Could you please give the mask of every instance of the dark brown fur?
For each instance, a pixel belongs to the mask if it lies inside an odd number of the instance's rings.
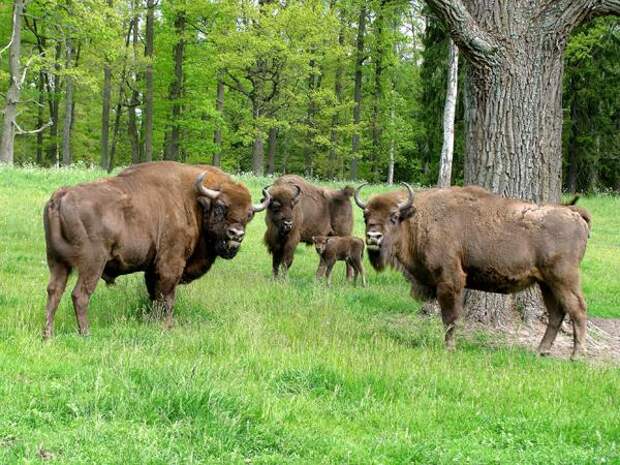
[[[172,162],[144,163],[128,168],[117,176],[57,190],[51,197],[44,209],[44,222],[50,279],[48,287],[47,320],[44,332],[45,337],[52,336],[54,315],[65,288],[69,273],[75,268],[79,275],[72,296],[80,333],[88,334],[87,305],[100,277],[110,285],[117,276],[141,271],[145,272],[145,282],[151,299],[162,301],[167,313],[167,323],[172,324],[172,312],[177,284],[190,282],[207,272],[217,257],[234,258],[246,227],[253,215],[250,193],[244,185],[234,181],[220,169],[208,166],[193,166]],[[206,171],[208,173],[203,185],[221,192],[215,201],[200,195],[194,186],[197,176]]]
[[[548,354],[566,312],[572,317],[574,328],[574,357],[583,351],[586,331],[586,306],[580,286],[579,266],[585,252],[592,219],[587,211],[577,206],[538,205],[518,200],[499,197],[479,187],[470,186],[428,190],[416,194],[412,207],[399,211],[398,205],[406,196],[398,192],[374,196],[368,203],[364,213],[366,225],[368,253],[372,266],[380,272],[387,264],[398,267],[412,283],[412,293],[426,298],[436,296],[442,309],[442,317],[446,330],[446,342],[449,348],[453,347],[454,324],[462,308],[463,289],[467,288],[500,293],[514,293],[537,283],[541,288],[549,315],[548,327],[538,349],[541,354]]]
[[[299,176],[291,175],[279,177],[269,189],[271,200],[265,219],[267,227],[264,237],[264,241],[272,258],[273,276],[277,277],[281,266],[285,275],[292,264],[295,250],[300,241],[310,245],[314,236],[345,236],[351,234],[353,225],[352,205],[350,199],[353,193],[353,189],[349,187],[339,190],[331,190],[312,185]],[[300,194],[295,202],[294,198],[297,191],[295,186],[299,186]]]
[[[351,236],[314,236],[313,240],[316,250],[320,257],[319,265],[316,274],[316,279],[318,280],[326,276],[328,286],[331,285],[331,274],[336,261],[345,261],[348,269],[352,269],[354,282],[356,285],[358,276],[361,275],[362,283],[366,287],[366,279],[363,265],[364,241],[359,238]]]

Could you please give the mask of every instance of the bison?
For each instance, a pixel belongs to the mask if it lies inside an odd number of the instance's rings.
[[[331,274],[336,261],[345,261],[348,268],[352,268],[354,273],[354,284],[357,284],[357,279],[360,274],[363,286],[366,286],[366,280],[363,265],[364,241],[358,237],[350,236],[332,237],[334,236],[314,236],[313,240],[317,254],[321,257],[316,274],[317,281],[326,275],[328,287],[331,283]]]
[[[48,265],[50,271],[44,337],[52,337],[54,316],[72,269],[77,269],[78,277],[72,296],[80,334],[88,334],[87,306],[100,278],[110,285],[117,276],[142,271],[150,298],[163,304],[166,314],[166,324],[171,326],[176,286],[180,283],[189,283],[207,272],[217,257],[232,259],[237,253],[245,234],[245,227],[255,213],[265,209],[270,199],[267,192],[263,203],[252,206],[249,190],[218,168],[207,166],[193,166],[172,162],[153,162],[130,167],[114,177],[60,189],[54,192],[44,208],[44,222]]]
[[[514,293],[536,284],[540,287],[549,316],[546,331],[538,349],[541,355],[548,354],[566,313],[572,318],[574,331],[573,358],[583,353],[586,333],[586,306],[580,285],[579,266],[584,255],[591,226],[591,215],[585,210],[577,206],[540,205],[498,196],[476,186],[431,189],[414,194],[410,186],[405,183],[406,193],[394,192],[374,196],[365,204],[358,195],[363,184],[355,191],[355,202],[364,212],[368,256],[373,267],[379,272],[388,265],[401,269],[412,286],[412,295],[423,298],[437,297],[445,330],[445,342],[448,349],[454,349],[454,324],[462,309],[464,288],[500,293]]]
[[[353,216],[350,198],[355,190],[348,186],[340,190],[332,190],[312,185],[299,176],[291,175],[286,175],[279,178],[268,188],[268,192],[271,197],[265,219],[267,227],[264,237],[264,241],[272,258],[273,277],[277,277],[281,266],[285,275],[292,264],[296,247],[301,242],[311,245],[313,236],[346,236],[351,234],[353,226]],[[348,276],[352,274],[352,268],[347,267]]]

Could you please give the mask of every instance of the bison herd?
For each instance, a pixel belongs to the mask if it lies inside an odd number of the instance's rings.
[[[244,239],[246,227],[256,213],[266,210],[264,243],[272,257],[272,276],[285,275],[293,262],[294,252],[300,242],[315,246],[320,259],[315,277],[329,280],[336,260],[345,261],[348,277],[367,285],[362,260],[365,246],[373,269],[380,271],[389,266],[400,270],[411,285],[411,294],[421,299],[438,298],[448,349],[454,348],[454,325],[462,308],[465,288],[500,293],[513,293],[538,283],[548,312],[548,326],[538,349],[540,354],[548,354],[566,313],[570,316],[574,330],[573,357],[583,353],[586,329],[586,307],[580,285],[579,265],[584,255],[592,221],[588,211],[574,205],[541,205],[501,197],[475,186],[429,189],[416,193],[404,182],[405,190],[376,195],[365,201],[360,198],[361,187],[332,190],[312,185],[299,176],[285,175],[263,190],[261,202],[253,205],[248,189],[218,168],[169,162],[153,162],[130,167],[114,177],[57,190],[44,207],[44,221],[49,278],[44,337],[52,337],[54,316],[72,270],[77,269],[78,280],[71,294],[80,334],[88,334],[87,306],[100,278],[110,285],[120,275],[143,271],[149,298],[164,307],[166,324],[171,325],[177,285],[195,280],[207,272],[217,258],[234,259]],[[350,236],[353,228],[352,196],[365,217],[365,240]]]

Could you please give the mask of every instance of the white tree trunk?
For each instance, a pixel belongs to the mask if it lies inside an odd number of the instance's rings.
[[[3,125],[0,143],[0,163],[12,164],[14,157],[14,143],[16,128],[17,106],[19,101],[21,88],[20,61],[21,33],[21,20],[23,13],[25,4],[24,0],[15,0],[13,8],[13,20],[11,40],[9,47],[9,86],[6,96],[6,102],[4,113]]]
[[[451,178],[454,142],[454,126],[456,105],[458,80],[458,67],[459,53],[458,48],[451,38],[449,44],[449,62],[447,88],[443,120],[443,142],[440,160],[440,168],[438,182],[438,187],[449,187],[451,183]]]
[[[389,155],[387,182],[388,185],[392,185],[394,180],[394,161],[395,143],[394,132],[392,129],[392,135],[390,140]],[[394,124],[394,107],[392,106],[390,114],[392,125]]]

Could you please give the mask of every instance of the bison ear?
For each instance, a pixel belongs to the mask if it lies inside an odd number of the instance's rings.
[[[211,200],[208,198],[204,196],[199,196],[197,200],[198,200],[199,204],[203,207],[204,211],[207,212],[210,210],[211,206]]]
[[[415,207],[411,206],[409,207],[403,208],[400,210],[400,214],[399,219],[401,222],[406,220],[412,217],[415,213]]]

